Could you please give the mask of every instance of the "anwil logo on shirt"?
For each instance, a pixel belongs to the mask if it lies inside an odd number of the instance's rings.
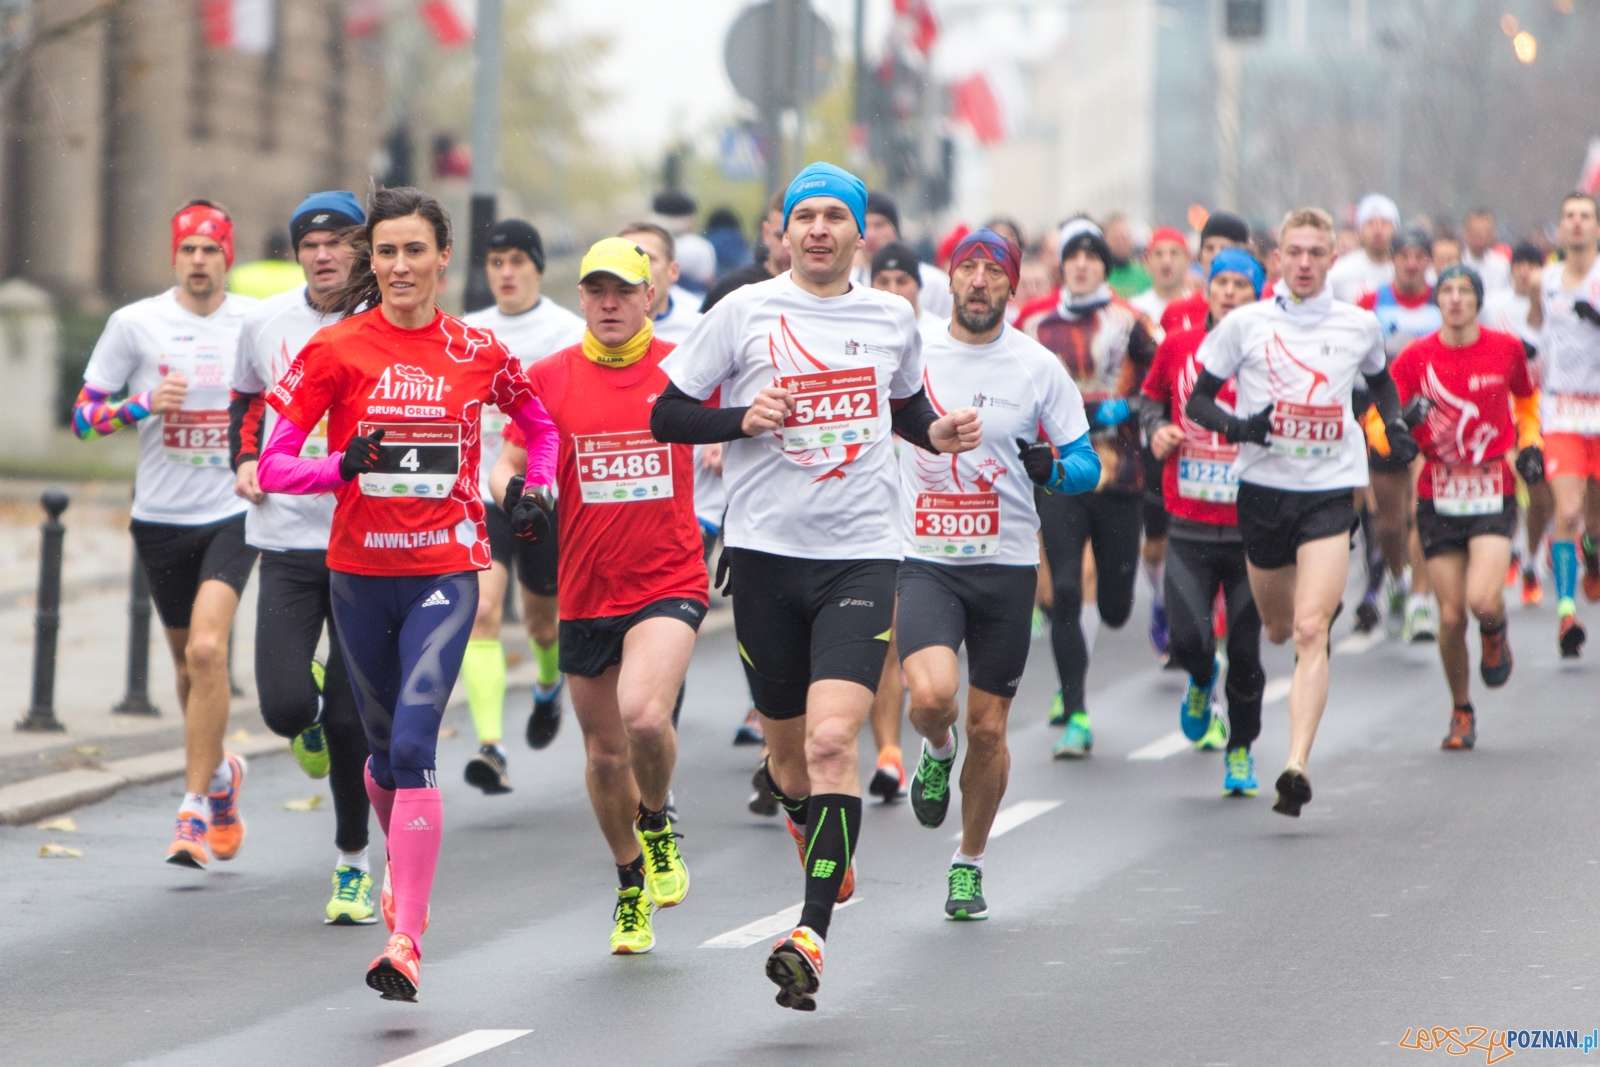
[[[444,376],[434,378],[420,368],[398,364],[384,369],[373,392],[369,395],[369,399],[431,401],[438,403],[447,387]]]
[[[367,532],[364,539],[364,548],[413,549],[419,549],[449,543],[451,530],[447,529],[429,531],[413,532]]]

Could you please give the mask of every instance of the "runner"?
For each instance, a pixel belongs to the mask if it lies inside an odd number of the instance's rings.
[[[520,606],[537,672],[525,738],[534,750],[547,747],[559,731],[564,680],[559,670],[557,583],[558,537],[555,532],[533,544],[513,537],[509,518],[490,489],[488,477],[499,454],[506,417],[491,405],[485,405],[480,428],[480,486],[491,556],[490,568],[478,571],[479,595],[477,613],[462,663],[461,674],[480,751],[467,762],[464,778],[489,796],[510,791],[506,753],[502,744],[507,662],[501,637],[503,606],[513,564],[520,589]],[[526,367],[582,339],[584,320],[541,294],[546,257],[540,233],[528,221],[506,218],[492,226],[487,243],[486,270],[495,305],[463,316],[465,324],[490,332]]]
[[[921,307],[921,288],[920,263],[914,249],[895,240],[881,246],[871,257],[870,286],[901,297],[911,303],[919,331],[942,330],[947,329],[948,321]]]
[[[699,302],[680,301],[675,286],[680,274],[680,267],[676,259],[676,246],[672,234],[662,227],[648,222],[636,222],[624,228],[617,236],[635,242],[650,257],[652,277],[666,280],[666,284],[653,287],[654,301],[650,308],[655,336],[670,344],[676,345],[686,338],[700,317]]]
[[[1463,225],[1464,244],[1461,250],[1461,262],[1476,269],[1483,282],[1486,304],[1498,294],[1513,289],[1512,271],[1515,255],[1508,257],[1501,247],[1496,247],[1497,233],[1496,217],[1491,209],[1478,208],[1466,214]]]
[[[729,500],[725,555],[734,601],[736,633],[771,753],[766,767],[769,785],[784,807],[803,862],[807,895],[798,926],[775,946],[766,966],[781,1006],[813,1011],[834,902],[851,895],[862,814],[855,741],[871,707],[892,622],[894,583],[900,553],[891,431],[930,451],[967,452],[982,440],[978,413],[965,407],[937,417],[921,387],[920,342],[909,306],[898,298],[850,283],[850,266],[865,229],[866,191],[860,179],[830,164],[814,163],[799,173],[785,195],[785,231],[794,264],[790,272],[730,294],[663,365],[672,382],[652,413],[651,428],[658,440],[695,443],[727,442],[723,472]],[[720,410],[700,406],[720,387]]]
[[[527,478],[533,498],[547,505],[556,443],[552,425],[514,357],[491,336],[439,311],[435,303],[450,256],[450,221],[436,199],[403,186],[375,191],[348,281],[329,302],[347,318],[316,333],[268,396],[279,418],[258,464],[259,487],[267,493],[337,493],[328,553],[333,611],[343,653],[371,749],[366,786],[386,838],[388,861],[380,907],[392,936],[367,971],[367,984],[388,999],[415,1001],[420,983],[420,945],[441,839],[442,805],[434,774],[439,722],[459,671],[475,612],[478,588],[474,573],[490,564],[478,482],[478,434],[483,403],[492,402],[520,425],[534,446]],[[302,446],[326,415],[329,456],[301,459]],[[529,501],[527,508],[546,524],[545,510]]]
[[[1054,354],[1003,321],[1020,272],[1021,248],[987,228],[958,242],[950,262],[956,305],[948,328],[924,331],[924,385],[935,411],[971,396],[988,412],[986,441],[973,451],[951,458],[903,443],[899,450],[903,559],[898,572],[897,637],[910,690],[912,725],[925,741],[911,789],[911,805],[920,824],[937,829],[947,816],[958,741],[959,648],[965,643],[968,657],[967,754],[961,770],[962,836],[948,871],[947,919],[987,919],[982,882],[986,841],[1007,785],[1010,758],[1006,739],[1007,717],[1027,660],[1039,549],[1034,490],[1078,494],[1098,485],[1101,462],[1090,443],[1082,399]]]
[[[901,222],[898,207],[892,198],[880,192],[873,192],[868,195],[864,236],[850,277],[851,283],[865,289],[871,286],[871,258],[884,244],[901,240]],[[953,305],[947,274],[931,263],[919,263],[923,309],[943,321],[947,320]]]
[[[1107,283],[1117,296],[1128,299],[1149,289],[1153,281],[1142,263],[1129,220],[1122,213],[1113,213],[1105,217],[1102,230],[1112,257],[1112,265],[1108,272]]]
[[[369,803],[363,775],[369,749],[339,646],[331,606],[326,555],[334,504],[332,495],[290,496],[262,494],[256,477],[261,446],[270,434],[277,414],[267,412],[263,394],[279,380],[314,333],[338,319],[319,305],[347,282],[353,253],[344,232],[365,222],[359,200],[347,191],[312,193],[295,209],[290,222],[291,239],[308,283],[251,307],[244,317],[232,379],[229,442],[237,493],[254,504],[246,516],[246,542],[261,553],[255,640],[255,672],[262,716],[269,730],[292,740],[292,750],[302,769],[313,778],[329,778],[335,815],[336,860],[332,895],[323,914],[329,924],[370,924],[376,921],[368,846]],[[308,439],[302,455],[313,459],[326,454],[326,429]],[[314,658],[326,623],[329,645],[325,665]]]
[[[1391,241],[1400,224],[1399,212],[1393,200],[1379,193],[1368,193],[1357,205],[1356,218],[1361,247],[1339,257],[1326,277],[1334,299],[1348,303],[1354,303],[1393,277],[1394,270],[1391,258]]]
[[[1306,765],[1327,697],[1330,626],[1339,611],[1348,568],[1348,536],[1356,527],[1352,490],[1366,484],[1365,443],[1351,410],[1351,395],[1359,372],[1383,416],[1392,453],[1409,461],[1417,448],[1402,420],[1396,391],[1385,365],[1381,329],[1373,315],[1334,299],[1324,290],[1332,260],[1333,222],[1325,210],[1307,208],[1289,212],[1280,229],[1282,284],[1274,299],[1244,306],[1229,314],[1208,336],[1198,355],[1202,369],[1184,412],[1194,422],[1240,445],[1237,515],[1249,567],[1252,592],[1268,638],[1277,645],[1294,638],[1296,661],[1289,697],[1290,737],[1288,764],[1277,781],[1276,811],[1296,817],[1312,795]],[[1238,417],[1227,414],[1215,402],[1223,381],[1236,377]]]
[[[245,758],[223,751],[230,701],[227,652],[233,618],[257,554],[245,542],[246,501],[234,494],[234,476],[228,468],[228,394],[244,316],[256,301],[224,290],[224,280],[233,260],[233,224],[225,210],[207,200],[191,200],[171,221],[171,256],[176,287],[114,311],[93,350],[73,412],[73,433],[85,440],[106,436],[138,422],[140,451],[135,481],[131,531],[173,657],[179,704],[183,708],[186,756],[185,789],[166,862],[204,870],[209,857],[229,861],[237,855],[246,833],[237,798],[247,770]],[[122,402],[109,399],[125,387],[131,394]]]
[[[1556,505],[1551,548],[1559,620],[1558,637],[1562,658],[1578,657],[1587,633],[1575,610],[1578,575],[1577,541],[1584,513],[1586,487],[1600,476],[1600,309],[1600,262],[1595,200],[1585,194],[1571,194],[1562,201],[1558,231],[1565,259],[1543,267],[1538,299],[1543,373],[1541,409],[1546,467]],[[1585,588],[1588,599],[1600,598],[1600,589]]]
[[[1436,274],[1453,265],[1459,264],[1462,260],[1462,244],[1451,232],[1442,230],[1434,235],[1430,244],[1431,268]]]
[[[729,293],[746,285],[766,280],[789,269],[789,252],[783,238],[782,225],[782,208],[784,192],[780,190],[773,194],[760,226],[761,244],[766,256],[746,266],[733,270],[719,278],[708,292],[699,310],[703,316]]]
[[[1053,309],[1024,317],[1019,327],[1057,356],[1082,394],[1103,468],[1100,490],[1084,495],[1035,494],[1053,589],[1052,644],[1061,688],[1052,704],[1049,722],[1066,727],[1053,752],[1057,758],[1084,758],[1091,754],[1093,738],[1083,683],[1099,624],[1120,628],[1131,614],[1139,556],[1143,497],[1143,468],[1134,401],[1155,351],[1157,331],[1143,315],[1112,293],[1105,281],[1112,257],[1098,227],[1088,219],[1075,219],[1063,227],[1061,298]],[[1097,591],[1094,605],[1085,605],[1085,545],[1090,545]]]
[[[1543,460],[1537,413],[1525,405],[1513,427],[1513,402],[1535,397],[1522,343],[1510,335],[1480,328],[1477,319],[1484,294],[1481,280],[1473,268],[1457,264],[1439,273],[1436,298],[1443,317],[1440,331],[1410,346],[1391,369],[1402,403],[1421,396],[1429,405],[1416,437],[1427,463],[1418,482],[1417,525],[1440,605],[1439,652],[1453,703],[1450,726],[1441,747],[1447,750],[1472,750],[1476,739],[1475,714],[1469,691],[1470,670],[1466,637],[1468,610],[1478,620],[1482,649],[1479,674],[1490,689],[1505,685],[1513,668],[1503,593],[1503,579],[1511,560],[1511,539],[1517,522],[1514,486],[1505,456],[1516,450],[1516,467],[1530,486],[1543,480]]]
[[[1237,524],[1237,463],[1240,446],[1196,424],[1183,413],[1201,368],[1196,356],[1208,333],[1232,311],[1258,299],[1266,278],[1263,266],[1243,249],[1226,249],[1212,257],[1207,287],[1212,307],[1207,326],[1166,336],[1143,386],[1140,419],[1154,454],[1164,462],[1165,504],[1173,516],[1166,579],[1173,661],[1191,675],[1180,709],[1180,725],[1187,738],[1198,743],[1221,725],[1214,715],[1214,694],[1218,670],[1213,606],[1220,595],[1226,615],[1228,728],[1226,735],[1224,795],[1256,796],[1258,789],[1251,746],[1259,734],[1265,677],[1260,660],[1260,617],[1251,594],[1245,552]],[[1237,411],[1232,382],[1223,384],[1217,398],[1224,410]]]
[[[584,736],[589,797],[616,866],[619,883],[610,943],[613,954],[641,954],[654,948],[652,912],[681,903],[690,885],[667,806],[677,747],[673,713],[708,601],[707,577],[694,507],[692,450],[684,445],[662,446],[649,435],[650,406],[669,381],[659,365],[675,346],[655,336],[648,315],[655,297],[648,252],[628,238],[606,238],[587,251],[580,268],[579,297],[587,326],[582,342],[544,359],[528,372],[536,392],[547,401],[562,441],[557,470],[562,499],[560,584],[562,669],[570,677],[574,712]],[[522,497],[517,475],[527,464],[519,429],[507,426],[505,448],[494,473],[494,489],[513,505]]]
[[[1151,287],[1131,298],[1128,303],[1145,314],[1152,322],[1160,322],[1167,307],[1172,303],[1188,295],[1191,264],[1187,239],[1178,229],[1164,226],[1153,233],[1145,253],[1145,264],[1151,279]]]
[[[1242,218],[1227,212],[1219,211],[1210,214],[1202,227],[1197,266],[1201,278],[1208,277],[1210,264],[1217,253],[1228,248],[1247,248],[1252,234]],[[1165,308],[1159,322],[1165,334],[1205,327],[1210,311],[1207,287],[1201,286],[1187,296],[1173,301]]]

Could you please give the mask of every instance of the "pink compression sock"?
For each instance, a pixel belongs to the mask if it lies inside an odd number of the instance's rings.
[[[392,808],[395,801],[396,791],[383,789],[374,779],[369,764],[364,766],[364,775],[366,790],[385,837],[388,836]]]
[[[393,833],[386,838],[395,908],[395,933],[408,935],[414,945],[419,945],[428,907],[442,836],[442,799],[438,788],[401,789],[395,791],[392,818]]]

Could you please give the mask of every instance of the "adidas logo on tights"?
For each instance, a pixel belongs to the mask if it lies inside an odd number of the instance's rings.
[[[443,594],[442,590],[435,589],[431,594],[420,606],[424,607],[433,606],[450,606],[450,602]]]
[[[404,830],[428,830],[432,828],[426,821],[424,817],[418,816],[404,826]]]

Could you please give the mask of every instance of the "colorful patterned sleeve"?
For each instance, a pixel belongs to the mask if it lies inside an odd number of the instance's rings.
[[[116,403],[108,401],[109,393],[86,385],[80,391],[73,408],[73,431],[79,439],[87,440],[107,436],[146,417],[151,414],[151,391],[146,391]]]

